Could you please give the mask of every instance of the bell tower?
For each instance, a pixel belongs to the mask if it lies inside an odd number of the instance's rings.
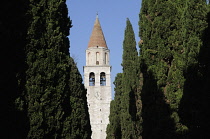
[[[107,46],[101,26],[99,20],[98,15],[97,15],[92,32],[88,45],[88,47],[86,50],[86,66],[84,66],[84,83],[87,90],[87,99],[89,111],[92,134],[91,138],[94,139],[105,139],[106,137],[106,128],[109,122],[110,107],[111,97],[111,80],[110,76],[111,68],[109,61],[110,51]]]

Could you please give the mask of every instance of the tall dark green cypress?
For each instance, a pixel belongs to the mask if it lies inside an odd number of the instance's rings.
[[[138,54],[136,47],[136,44],[135,37],[132,25],[127,17],[124,39],[123,44],[123,62],[122,60],[123,73],[118,73],[116,77],[114,82],[115,86],[115,97],[113,101],[111,102],[110,113],[109,120],[110,118],[110,123],[107,128],[107,139],[117,138],[121,138],[125,139],[129,138],[138,139],[143,138],[141,137],[142,129],[142,122],[141,113],[142,107],[141,98],[140,94],[142,85],[141,84],[139,71]]]
[[[189,87],[189,79],[193,82],[193,78],[189,78],[191,73],[188,69],[193,69],[193,73],[198,71],[195,67],[191,68],[189,63],[199,64],[199,52],[201,48],[203,31],[206,27],[205,18],[207,10],[205,0],[185,1],[175,1],[171,0],[167,1],[162,0],[155,3],[149,0],[145,1],[142,1],[142,7],[140,15],[140,36],[142,40],[140,45],[141,53],[141,69],[144,78],[144,82],[142,90],[143,118],[143,138],[184,138],[189,137],[188,134],[190,130],[182,115],[184,111],[188,109],[185,104],[190,100],[185,99],[187,94],[193,94],[192,90],[186,93],[186,87]],[[198,92],[199,85],[193,84],[190,83],[190,87],[194,86]],[[191,118],[191,123],[194,123]],[[192,108],[193,105],[188,106]]]
[[[143,138],[179,138],[179,132],[185,131],[185,126],[180,123],[178,113],[178,105],[181,99],[184,81],[183,73],[181,68],[184,64],[182,60],[183,59],[182,52],[183,54],[181,31],[181,19],[183,8],[183,2],[170,0],[168,1],[162,0],[154,2],[150,0],[142,1],[142,7],[140,15],[140,36],[142,40],[140,46],[141,67],[141,71],[143,75],[144,80],[142,90],[142,103],[143,107],[142,111],[143,123]]]
[[[78,72],[77,67],[69,56],[69,42],[67,37],[71,26],[71,23],[68,17],[67,9],[65,1],[48,0],[32,1],[24,1],[11,1],[4,3],[4,7],[1,8],[1,26],[3,42],[1,43],[5,45],[4,53],[1,54],[5,57],[4,71],[4,75],[1,79],[2,86],[1,101],[2,110],[1,115],[1,121],[2,136],[6,138],[90,138],[91,132],[89,118],[87,110],[86,93],[81,81],[81,76]]]
[[[209,58],[209,48],[207,38],[208,34],[207,21],[210,19],[207,19],[209,8],[208,10],[206,0],[195,0],[191,1],[186,1],[186,8],[184,14],[184,26],[183,30],[184,34],[184,41],[183,45],[185,49],[185,62],[186,68],[184,72],[185,80],[186,78],[183,93],[183,95],[180,106],[180,112],[181,120],[188,128],[188,138],[209,138],[210,136],[208,134],[209,130],[208,126],[209,124],[208,120],[209,115],[207,110],[210,105],[209,101],[205,98],[209,98],[209,87],[207,87],[209,75],[208,76]]]
[[[121,104],[121,126],[122,138],[139,138],[140,134],[139,129],[140,125],[136,125],[136,122],[140,119],[138,118],[137,117],[137,111],[136,98],[138,79],[138,72],[137,67],[138,57],[138,53],[136,48],[136,44],[134,32],[131,24],[129,19],[127,19],[126,24],[125,34],[123,44],[123,59],[122,64],[123,70],[122,81],[123,89],[122,87]]]
[[[30,120],[30,130],[28,134],[28,138],[67,138],[71,136],[71,126],[69,121],[72,111],[70,100],[70,89],[69,85],[70,79],[70,71],[69,50],[69,41],[67,37],[69,34],[69,30],[71,26],[71,22],[68,17],[67,7],[64,0],[42,0],[38,1],[30,0],[30,8],[28,13],[30,18],[27,40],[28,41],[26,49],[28,69],[26,73],[26,86],[27,94],[28,116]]]
[[[122,86],[123,88],[122,83],[122,73],[118,73],[115,78],[114,84],[115,86],[114,92],[115,90],[115,95],[114,100],[111,101],[110,108],[110,112],[109,121],[110,121],[107,127],[107,132],[106,130],[107,135],[106,139],[120,139],[122,138],[121,127],[121,119],[120,121],[121,113],[121,102]]]
[[[82,78],[74,61],[73,58],[70,58],[70,66],[71,64],[70,73],[70,91],[71,95],[70,96],[71,114],[69,118],[67,123],[65,123],[67,127],[69,123],[71,126],[70,130],[65,130],[66,134],[67,134],[70,132],[69,136],[66,138],[79,139],[90,139],[91,137],[91,129],[89,117],[87,101],[86,93],[87,93],[83,83],[82,82]]]

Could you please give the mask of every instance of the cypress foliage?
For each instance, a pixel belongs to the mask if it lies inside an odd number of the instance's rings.
[[[69,130],[65,130],[66,134],[67,134],[70,132],[69,136],[67,136],[67,138],[78,139],[90,139],[91,137],[91,129],[89,117],[87,102],[86,93],[87,93],[85,88],[84,85],[83,83],[82,85],[82,79],[81,75],[78,70],[77,67],[72,58],[70,58],[70,63],[71,67],[70,74],[70,93],[71,91],[70,100],[71,110],[70,108],[71,114],[69,119],[69,123],[67,121],[66,125],[67,127],[70,123],[71,127],[70,131]]]
[[[115,78],[114,84],[115,86],[115,96],[114,100],[111,101],[110,108],[110,114],[109,119],[110,123],[108,124],[106,134],[107,132],[107,137],[105,138],[110,139],[120,139],[122,138],[121,127],[120,115],[121,113],[121,102],[122,86],[123,88],[122,83],[122,73],[118,73]]]
[[[140,120],[137,117],[136,95],[137,90],[138,78],[137,62],[138,58],[138,53],[137,53],[135,37],[133,29],[129,19],[127,19],[126,24],[125,35],[123,43],[123,59],[122,63],[123,69],[122,81],[123,89],[122,87],[121,106],[121,126],[122,138],[138,138],[140,137],[140,133],[138,127],[139,129],[140,125],[136,126],[136,121]]]
[[[188,124],[190,123],[195,125],[189,113],[186,117],[184,110],[192,112],[193,104],[187,95],[194,96],[194,99],[198,97],[199,87],[199,81],[203,80],[199,71],[201,70],[198,65],[202,65],[199,61],[199,55],[202,44],[203,33],[206,26],[206,12],[207,12],[205,0],[184,1],[176,1],[170,0],[166,1],[162,0],[155,3],[151,1],[142,1],[142,7],[140,15],[140,36],[142,40],[140,45],[141,55],[141,70],[143,74],[144,81],[142,89],[143,119],[143,138],[187,138],[192,137],[187,133],[192,129]],[[198,95],[193,95],[193,90]],[[188,88],[192,88],[197,88],[194,90]],[[198,102],[196,106],[201,105]],[[201,98],[199,102],[203,102]],[[193,130],[198,133],[198,130]],[[189,120],[187,125],[187,120]]]
[[[82,79],[73,60],[69,56],[69,41],[67,37],[71,26],[71,22],[68,17],[67,6],[66,8],[65,0],[45,0],[33,1],[35,0],[25,1],[10,1],[5,3],[4,7],[0,8],[2,17],[1,23],[2,37],[4,41],[5,48],[3,54],[2,54],[6,60],[4,64],[4,76],[2,76],[1,81],[3,86],[1,96],[1,103],[2,109],[1,118],[2,122],[1,127],[3,136],[7,138],[76,138],[90,138],[91,134],[90,124],[86,99],[86,91],[82,83]]]
[[[116,77],[114,82],[115,86],[115,97],[113,101],[111,103],[110,113],[109,120],[110,118],[110,123],[107,128],[107,139],[117,138],[119,139],[121,138],[126,139],[130,138],[131,139],[140,139],[141,137],[142,129],[141,125],[142,121],[141,114],[141,105],[140,94],[141,86],[138,77],[139,77],[138,62],[138,53],[136,48],[136,44],[134,32],[132,26],[129,19],[127,18],[126,24],[125,35],[123,43],[123,60],[122,64],[123,68],[123,73],[118,73]]]
[[[144,0],[146,1],[142,1],[142,7],[140,15],[140,36],[142,40],[140,45],[141,55],[141,71],[143,75],[144,80],[142,90],[142,103],[143,107],[142,111],[143,121],[143,138],[179,138],[178,130],[184,131],[183,126],[180,122],[179,118],[177,113],[178,107],[182,94],[184,79],[181,69],[183,65],[182,57],[182,45],[180,45],[182,41],[181,34],[181,24],[180,20],[182,15],[183,3],[182,1],[178,1],[168,0],[170,1],[161,0],[157,2],[148,1]]]
[[[71,113],[69,83],[70,77],[69,46],[69,42],[67,37],[69,34],[69,30],[71,26],[71,23],[68,17],[67,6],[66,8],[65,0],[42,0],[38,1],[30,0],[30,5],[28,14],[30,15],[28,34],[27,41],[28,41],[26,49],[27,61],[28,68],[26,74],[26,86],[27,96],[28,116],[30,120],[30,130],[28,134],[28,138],[68,138],[71,134],[66,132],[68,129],[69,133],[71,130],[71,125],[67,123]]]
[[[208,10],[207,4],[205,0],[194,0],[192,1],[187,1],[186,6],[186,10],[184,13],[185,18],[184,29],[184,44],[185,51],[186,69],[184,75],[186,79],[183,92],[184,93],[181,101],[180,108],[180,114],[182,122],[187,125],[189,134],[188,137],[191,138],[209,138],[210,136],[208,134],[209,130],[208,126],[209,124],[208,119],[209,115],[207,110],[210,105],[209,101],[205,98],[209,98],[209,87],[206,85],[209,84],[209,73],[208,69],[209,65],[209,42],[207,38],[209,30],[209,28],[207,25],[207,21],[210,19],[207,19],[209,8]]]

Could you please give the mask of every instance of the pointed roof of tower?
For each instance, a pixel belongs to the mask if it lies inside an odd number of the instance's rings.
[[[100,23],[98,17],[98,13],[96,17],[96,18],[92,32],[88,45],[88,48],[93,47],[100,46],[98,47],[103,47],[107,48],[106,40],[105,39]]]

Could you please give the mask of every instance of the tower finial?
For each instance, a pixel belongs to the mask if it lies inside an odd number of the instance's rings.
[[[98,12],[97,10],[96,17],[97,19],[98,17]]]

